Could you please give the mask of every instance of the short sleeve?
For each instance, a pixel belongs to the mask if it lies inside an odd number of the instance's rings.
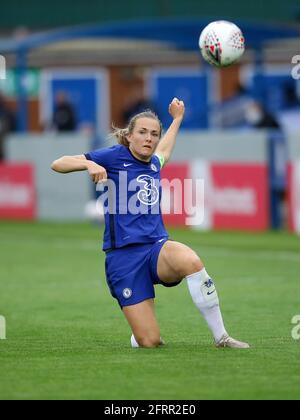
[[[165,163],[165,158],[157,154],[155,155],[159,160],[161,169],[164,167]]]
[[[105,148],[96,150],[85,154],[86,159],[94,162],[99,165],[105,167],[103,168],[108,168],[112,165],[116,158],[117,153],[118,155],[118,150],[117,146],[114,146],[110,148]]]

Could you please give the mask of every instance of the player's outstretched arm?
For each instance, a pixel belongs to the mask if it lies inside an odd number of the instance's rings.
[[[90,176],[94,183],[103,182],[107,180],[107,173],[104,167],[101,166],[92,161],[86,159],[85,155],[81,155],[77,156],[65,156],[59,159],[54,161],[50,168],[56,172],[65,174],[68,173],[80,171],[88,171]]]
[[[176,142],[176,138],[184,116],[185,110],[184,102],[176,98],[175,97],[169,106],[169,112],[173,118],[173,121],[169,128],[161,140],[156,150],[156,154],[157,154],[164,158],[166,163],[170,158]]]

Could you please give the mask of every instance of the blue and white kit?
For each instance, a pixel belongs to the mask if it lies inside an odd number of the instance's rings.
[[[162,192],[160,181],[160,171],[164,161],[156,155],[152,156],[151,162],[143,162],[134,157],[129,149],[121,144],[109,148],[97,150],[86,154],[86,158],[98,164],[106,169],[109,181],[113,181],[115,188],[114,195],[111,188],[105,187],[102,194],[104,206],[110,210],[105,213],[105,228],[103,249],[106,253],[106,278],[113,297],[117,299],[121,307],[133,305],[155,297],[154,284],[163,284],[160,280],[157,273],[157,264],[160,251],[169,236],[164,226],[160,207]]]

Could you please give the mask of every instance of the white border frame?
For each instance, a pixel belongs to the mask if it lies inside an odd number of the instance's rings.
[[[293,79],[292,74],[293,67],[292,64],[288,65],[289,64],[267,64],[262,67],[261,72],[262,74],[272,76],[290,75],[291,80],[295,80],[296,86],[296,94],[300,100],[300,79],[298,80]],[[251,80],[251,79],[255,73],[255,68],[256,68],[254,64],[247,64],[241,68],[240,75],[240,82],[246,86]]]
[[[56,68],[43,70],[41,73],[41,78],[40,93],[39,97],[40,101],[40,120],[44,124],[52,120],[52,110],[53,96],[50,82],[58,78],[70,80],[89,78],[93,78],[96,80],[97,88],[97,106],[96,113],[97,117],[96,128],[97,133],[105,133],[109,132],[110,126],[110,106],[109,83],[109,72],[105,69],[83,68],[77,68],[73,70],[69,68]],[[102,85],[100,89],[100,81]]]
[[[290,76],[292,80],[292,76],[291,72],[293,67],[291,63],[290,65],[284,64],[267,64],[261,67],[261,73],[267,75],[273,76],[272,75],[276,76],[277,75],[290,75]],[[249,64],[242,66],[242,67],[240,71],[240,82],[245,83],[249,82],[250,78],[253,77],[256,68],[254,64]]]
[[[167,67],[167,66],[155,66],[146,71],[145,82],[145,92],[147,96],[151,98],[151,93],[154,92],[155,96],[159,96],[157,90],[157,85],[156,81],[158,76],[165,75],[170,77],[187,76],[207,76],[208,86],[207,84],[208,99],[208,103],[209,107],[213,106],[220,101],[220,77],[219,72],[212,68],[206,69],[205,67],[189,66],[186,67],[182,66]],[[214,128],[216,127],[215,120],[213,113],[208,113],[208,129]]]

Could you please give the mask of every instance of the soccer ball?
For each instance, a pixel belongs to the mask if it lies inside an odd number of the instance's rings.
[[[239,60],[245,51],[245,39],[239,27],[228,21],[215,21],[206,26],[200,36],[199,45],[203,58],[210,64],[216,67],[226,67],[231,65]]]

